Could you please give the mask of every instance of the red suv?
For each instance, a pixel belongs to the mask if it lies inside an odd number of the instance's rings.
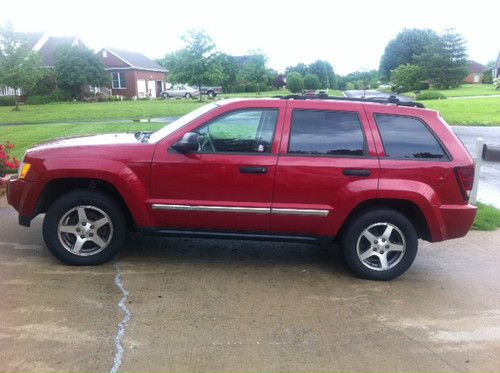
[[[65,264],[92,265],[110,260],[125,243],[130,230],[160,235],[295,241],[314,241],[336,238],[343,249],[346,262],[355,273],[363,278],[385,280],[397,277],[408,269],[416,256],[419,238],[433,242],[464,236],[472,226],[477,207],[467,204],[474,174],[473,161],[461,142],[437,112],[424,109],[422,104],[380,100],[298,96],[271,99],[236,99],[207,104],[153,133],[126,133],[62,139],[39,145],[27,151],[17,177],[8,183],[8,201],[19,213],[19,224],[27,226],[37,214],[46,213],[43,225],[43,236],[48,249]]]

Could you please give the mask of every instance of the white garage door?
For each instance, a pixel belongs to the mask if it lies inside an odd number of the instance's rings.
[[[155,98],[157,96],[156,93],[156,84],[155,80],[149,80],[148,83],[148,88],[150,96],[150,97]]]
[[[146,80],[142,79],[138,79],[137,82],[137,90],[138,96],[139,98],[143,98],[146,97],[146,92],[147,94],[146,87]]]

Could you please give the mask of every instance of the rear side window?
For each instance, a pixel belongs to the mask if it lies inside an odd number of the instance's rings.
[[[416,118],[391,115],[376,114],[375,119],[384,145],[386,158],[408,160],[427,160],[431,159],[440,160],[448,160],[449,158],[436,138],[422,121]]]
[[[292,114],[291,133],[288,153],[293,154],[347,156],[360,156],[364,155],[364,138],[358,114],[354,112],[328,111],[304,110],[294,110]]]

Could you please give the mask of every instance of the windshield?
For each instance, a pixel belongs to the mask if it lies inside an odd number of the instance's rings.
[[[163,127],[157,131],[151,134],[148,142],[153,143],[157,142],[174,132],[195,119],[201,116],[218,107],[218,105],[214,103],[210,103],[199,108],[185,115],[171,123]]]

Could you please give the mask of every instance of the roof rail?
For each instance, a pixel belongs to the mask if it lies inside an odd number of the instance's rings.
[[[394,104],[400,106],[414,107],[421,108],[425,108],[425,106],[419,102],[409,101],[402,101],[395,96],[391,94],[389,97],[385,98],[369,97],[361,98],[345,97],[329,96],[323,93],[317,94],[293,95],[283,95],[273,96],[273,98],[285,99],[294,100],[308,100],[312,99],[333,100],[343,101],[364,102],[373,103],[390,104]]]

